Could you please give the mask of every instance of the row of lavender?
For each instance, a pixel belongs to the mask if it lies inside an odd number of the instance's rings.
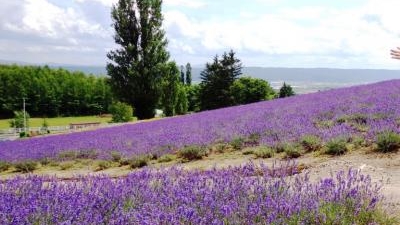
[[[28,159],[39,159],[45,157],[56,157],[61,151],[82,150],[98,150],[102,158],[109,157],[111,151],[118,151],[127,156],[150,153],[161,154],[169,153],[175,149],[187,145],[207,145],[219,140],[229,141],[237,137],[244,137],[254,134],[260,135],[260,144],[272,145],[284,141],[296,141],[306,135],[315,135],[325,140],[344,135],[360,135],[372,140],[378,132],[385,130],[400,132],[400,80],[394,80],[379,83],[298,96],[288,98],[205,112],[174,118],[98,130],[94,131],[6,142],[0,142],[0,159],[14,161]],[[342,118],[350,118],[349,122]]]
[[[270,168],[265,166],[257,167],[252,164],[239,167],[207,171],[187,171],[177,168],[158,170],[145,169],[131,173],[128,177],[115,180],[105,177],[87,177],[77,181],[60,182],[55,179],[39,177],[15,178],[0,184],[0,224],[147,224],[151,225],[162,224],[213,224],[218,225],[231,224],[388,224],[389,220],[379,216],[378,204],[382,199],[379,185],[372,183],[369,177],[364,176],[353,170],[346,173],[338,173],[336,177],[323,179],[315,183],[311,182],[306,175],[287,176],[295,173],[295,167],[289,166]]]

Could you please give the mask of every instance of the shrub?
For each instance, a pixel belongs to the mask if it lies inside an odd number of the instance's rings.
[[[20,138],[29,137],[29,134],[25,132],[20,132],[19,135]]]
[[[110,161],[102,160],[103,161],[99,161],[97,164],[97,166],[96,171],[99,171],[107,169],[112,167],[112,163]]]
[[[26,160],[28,161],[19,162],[14,165],[16,170],[16,172],[20,172],[25,173],[31,172],[37,169],[37,162],[30,160]]]
[[[130,163],[131,159],[123,158],[122,158],[119,163],[120,166],[125,166],[130,165]]]
[[[11,166],[10,163],[4,161],[0,161],[0,172],[2,172],[7,171],[10,167]]]
[[[351,143],[353,143],[355,147],[359,147],[366,146],[366,141],[364,137],[362,136],[355,136],[351,138]]]
[[[190,161],[200,159],[207,155],[207,151],[205,147],[199,146],[188,146],[186,147],[185,147],[178,152],[179,156],[186,160]]]
[[[280,153],[285,152],[286,149],[291,147],[291,144],[290,144],[286,142],[282,142],[277,144],[274,146],[274,148],[277,153]]]
[[[234,138],[230,143],[230,144],[234,150],[240,150],[242,149],[244,145],[244,141],[243,138]]]
[[[176,157],[175,155],[169,154],[165,154],[167,155],[162,155],[162,156],[158,158],[158,162],[161,163],[169,162],[173,161]]]
[[[325,153],[331,155],[340,155],[346,153],[348,149],[347,148],[347,142],[346,138],[340,137],[342,138],[336,138],[329,141],[326,145],[326,149]]]
[[[71,169],[74,165],[74,163],[70,162],[66,162],[59,164],[59,165],[61,169],[62,170],[66,170]]]
[[[112,115],[112,122],[116,123],[127,122],[131,121],[132,120],[133,112],[133,108],[129,105],[125,103],[119,102],[117,102],[111,105],[109,110]]]
[[[49,162],[53,161],[48,157],[45,157],[39,160],[39,161],[41,165],[45,166],[49,164],[51,163]]]
[[[77,152],[73,151],[65,151],[63,152],[62,152],[58,154],[58,158],[62,160],[72,160],[77,158]]]
[[[322,146],[320,138],[316,136],[312,135],[305,135],[301,140],[301,144],[306,151],[309,152],[318,151]]]
[[[301,156],[301,153],[297,147],[297,146],[289,144],[287,145],[286,145],[284,149],[285,157],[285,158],[290,159],[297,158]]]
[[[254,148],[245,148],[242,153],[244,155],[249,155],[254,154]]]
[[[25,111],[25,117],[24,115],[24,111],[15,111],[14,113],[14,117],[10,122],[10,127],[13,128],[24,128],[25,124],[25,120],[26,122],[26,127],[29,127],[29,121],[30,117],[28,112]]]
[[[228,144],[224,143],[217,143],[219,144],[215,144],[212,148],[212,150],[218,153],[223,153],[230,150],[233,147]]]
[[[257,158],[270,158],[274,156],[274,150],[268,147],[264,146],[260,146],[256,148],[255,147],[254,154],[256,157]]]
[[[98,153],[97,151],[92,149],[93,150],[81,150],[78,152],[76,157],[79,159],[96,159],[98,157]]]
[[[129,164],[132,169],[139,168],[143,167],[148,165],[149,158],[146,156],[138,156],[136,157],[135,157],[130,160],[129,159]]]
[[[400,135],[394,132],[390,131],[386,131],[377,135],[376,140],[377,146],[377,150],[384,153],[395,151],[399,149],[400,147]]]
[[[245,143],[251,145],[257,145],[259,144],[260,136],[261,138],[260,134],[256,133],[251,134],[246,140]]]
[[[122,158],[122,156],[120,152],[116,151],[113,151],[109,154],[111,154],[112,160],[112,161],[116,162],[120,162]]]

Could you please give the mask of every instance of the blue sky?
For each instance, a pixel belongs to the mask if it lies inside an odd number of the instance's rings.
[[[373,68],[400,69],[400,62],[390,59],[389,50],[400,45],[400,12],[400,1],[396,0],[253,0],[244,1],[224,0],[164,0],[164,25],[169,43],[168,49],[171,54],[171,60],[175,60],[179,64],[203,65],[216,55],[233,49],[246,66],[287,67]],[[113,33],[110,16],[110,6],[118,0],[15,0],[0,4],[0,60],[21,61],[33,63],[51,63],[93,65],[105,65],[107,61],[106,52],[116,47],[112,38]]]

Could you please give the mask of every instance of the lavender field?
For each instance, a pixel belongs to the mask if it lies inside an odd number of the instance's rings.
[[[315,135],[326,141],[336,137],[361,136],[372,142],[378,132],[389,130],[400,133],[400,79],[372,84],[303,95],[282,99],[198,113],[190,115],[150,122],[141,123],[93,131],[4,142],[0,142],[0,159],[10,161],[16,161],[30,159],[40,159],[46,157],[55,157],[63,151],[79,151],[94,150],[98,152],[100,158],[109,158],[112,151],[118,151],[127,156],[139,155],[151,153],[161,155],[172,152],[187,145],[209,145],[218,141],[229,141],[238,137],[259,136],[258,144],[273,145],[282,142],[295,142],[307,135]]]
[[[79,182],[60,182],[55,179],[42,177],[16,178],[0,183],[0,224],[138,224],[142,225],[173,224],[221,225],[232,224],[274,224],[279,225],[296,224],[393,224],[389,218],[381,217],[378,204],[382,199],[380,192],[380,185],[371,182],[370,178],[355,171],[340,172],[335,176],[312,183],[306,175],[289,176],[296,173],[293,165],[270,167],[249,164],[239,167],[233,167],[221,170],[201,171],[187,171],[177,168],[156,170],[146,169],[131,173],[128,177],[115,180],[103,176],[82,178]]]

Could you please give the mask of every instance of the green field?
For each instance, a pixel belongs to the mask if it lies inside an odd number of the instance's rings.
[[[79,117],[66,117],[48,118],[46,119],[48,126],[66,126],[70,124],[71,123],[78,123],[95,122],[108,123],[111,119],[112,118],[108,117],[88,116],[83,116]],[[29,126],[32,127],[41,127],[43,123],[44,119],[42,118],[31,118],[29,121]],[[8,122],[12,119],[4,119],[0,120],[0,129],[5,129],[10,128],[10,122]]]

